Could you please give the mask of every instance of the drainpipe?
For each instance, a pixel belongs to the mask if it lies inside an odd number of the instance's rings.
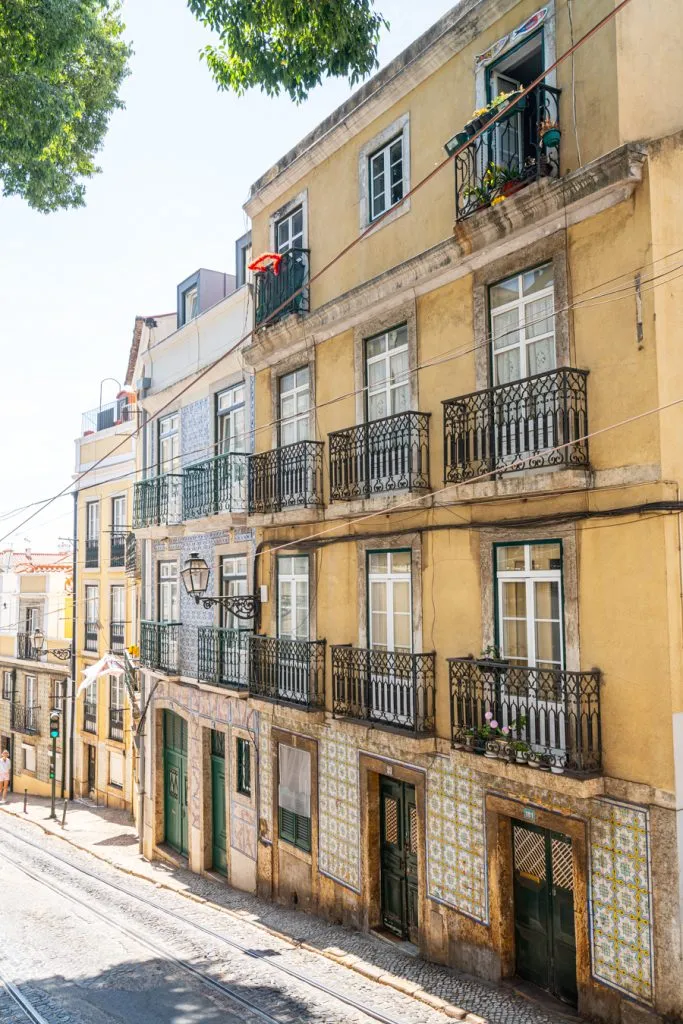
[[[72,631],[71,668],[71,713],[69,725],[69,796],[72,801],[75,795],[74,770],[74,741],[76,706],[76,661],[77,639],[77,556],[78,546],[77,542],[78,514],[78,490],[73,492],[73,541],[72,564]]]

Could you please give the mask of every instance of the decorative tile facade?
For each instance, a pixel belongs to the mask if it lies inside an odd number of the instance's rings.
[[[210,435],[210,417],[211,409],[209,397],[206,397],[185,406],[181,410],[181,425],[180,438],[182,467],[208,458],[212,455]]]
[[[437,757],[427,776],[427,829],[428,893],[429,897],[449,905],[479,921],[488,922],[487,878],[484,809],[484,792],[475,772],[450,757]]]
[[[231,801],[231,820],[230,845],[253,861],[257,860],[257,830],[256,815],[254,809],[246,803],[241,803],[234,794]]]
[[[266,829],[264,838],[272,841],[272,802],[273,798],[272,781],[271,740],[271,722],[266,719],[261,719],[259,731],[259,760],[260,820],[265,823]]]
[[[360,803],[358,749],[343,733],[331,733],[322,737],[319,744],[318,773],[319,803],[319,870],[355,891],[360,892]]]
[[[649,823],[647,810],[640,807],[599,799],[594,804],[590,833],[592,969],[596,979],[649,1003],[653,1001],[653,957],[651,889],[649,855]]]

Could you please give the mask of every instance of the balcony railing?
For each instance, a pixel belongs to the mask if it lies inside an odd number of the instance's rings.
[[[125,571],[127,576],[135,577],[138,575],[137,552],[137,541],[134,533],[130,532],[126,534],[125,547]]]
[[[222,513],[245,512],[247,503],[247,455],[243,453],[226,453],[186,467],[183,476],[182,499],[184,520],[199,518]]]
[[[127,533],[120,531],[113,531],[110,537],[110,566],[119,568],[125,566],[126,558],[126,545]]]
[[[599,772],[601,767],[600,671],[581,672],[514,666],[501,662],[449,659],[452,737],[454,745],[528,764],[532,767],[543,767],[580,773]],[[490,721],[497,723],[497,730],[491,730]]]
[[[134,493],[133,528],[138,529],[156,525],[168,525],[180,523],[182,515],[182,474],[167,473],[135,483]]]
[[[85,732],[96,733],[97,731],[97,705],[95,701],[91,701],[85,700],[83,705],[84,709],[83,728]]]
[[[157,669],[170,674],[174,674],[178,672],[179,630],[180,623],[162,623],[143,621],[141,625],[140,642],[140,661],[143,666],[150,668]]]
[[[415,734],[429,734],[433,732],[435,721],[435,653],[414,654],[409,652],[334,646],[332,650],[333,710],[334,717],[347,717],[385,724]]]
[[[276,272],[274,268],[256,272],[254,276],[255,302],[255,322],[257,326],[270,317],[271,323],[292,312],[300,313],[308,311],[308,291],[306,287],[309,275],[309,249],[294,248],[283,254]]]
[[[560,368],[510,383],[473,393],[444,402],[444,483],[459,483],[487,473],[546,467],[579,468],[589,466],[587,399],[587,371],[568,368]]]
[[[32,735],[38,735],[40,731],[39,715],[40,711],[40,706],[36,705],[29,706],[18,703],[13,703],[11,707],[10,724],[11,730],[20,733]]]
[[[110,647],[113,652],[118,653],[122,653],[126,648],[125,639],[125,621],[110,621]]]
[[[85,626],[84,648],[86,651],[95,652],[98,650],[98,645],[99,621],[86,621]]]
[[[285,702],[311,708],[324,707],[325,640],[306,641],[255,635],[249,638],[249,690],[253,695],[280,702]]]
[[[42,653],[36,649],[33,643],[33,636],[29,633],[17,633],[17,658],[23,660],[42,661]]]
[[[109,712],[109,738],[118,741],[122,741],[124,737],[124,712],[123,708],[115,707],[110,707]]]
[[[498,197],[505,197],[535,181],[545,177],[559,177],[560,160],[559,147],[559,101],[560,91],[544,84],[540,84],[465,148],[455,160],[456,199],[456,219],[460,220],[489,205]],[[553,134],[544,135],[545,128],[552,124],[556,127]]]
[[[245,629],[226,629],[210,627],[199,627],[198,632],[198,676],[201,681],[233,688],[244,688],[248,687],[249,671],[249,643],[250,631]]]
[[[82,434],[87,434],[106,429],[122,422],[129,422],[134,416],[134,407],[130,402],[128,397],[122,397],[111,402],[103,404],[99,408],[91,410],[82,414]]]
[[[323,442],[311,441],[300,441],[285,446],[249,456],[248,495],[248,510],[250,514],[261,513],[272,513],[295,507],[318,507],[322,505],[323,496],[322,485],[322,464]]]
[[[387,492],[424,490],[429,488],[429,413],[405,412],[331,433],[328,437],[330,472],[330,500],[350,500]]]
[[[96,539],[89,539],[87,538],[85,542],[85,568],[97,568],[99,564],[99,541]]]

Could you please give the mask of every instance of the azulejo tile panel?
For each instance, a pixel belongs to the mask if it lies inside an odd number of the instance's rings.
[[[483,923],[488,923],[487,880],[483,789],[475,772],[450,757],[439,757],[427,773],[427,834],[428,896],[449,905]]]
[[[321,738],[319,746],[318,774],[319,804],[319,870],[356,891],[360,891],[360,861],[359,854],[360,832],[360,808],[358,749],[342,733],[331,733]]]
[[[604,800],[596,800],[594,806],[590,829],[592,970],[596,979],[648,1003],[653,1001],[653,968],[652,911],[649,853],[649,815],[645,808]]]

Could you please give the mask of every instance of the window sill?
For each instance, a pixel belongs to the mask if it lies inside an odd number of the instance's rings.
[[[294,845],[280,836],[278,836],[278,844],[281,849],[288,854],[305,863],[312,866],[312,852],[307,852]]]
[[[377,218],[376,221],[370,221],[361,227],[361,234],[367,232],[366,237],[370,237],[387,225],[393,222],[402,216],[410,212],[411,208],[411,200],[408,198],[403,200],[390,209],[386,214]]]

